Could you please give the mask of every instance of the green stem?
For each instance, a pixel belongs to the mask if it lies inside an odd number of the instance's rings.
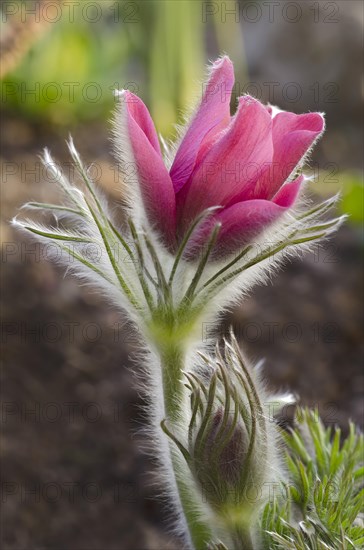
[[[182,373],[185,359],[184,354],[179,344],[170,343],[166,343],[161,354],[162,370],[164,397],[165,409],[167,421],[174,423],[178,421],[180,414],[181,400],[183,396],[183,390]]]
[[[240,523],[234,526],[232,530],[232,534],[233,546],[234,550],[256,550],[254,545],[249,526],[245,526]]]
[[[181,416],[181,409],[183,401],[183,393],[184,389],[183,378],[183,371],[185,356],[181,345],[172,342],[165,345],[161,353],[161,359],[164,399],[164,403],[167,423],[172,432],[174,427],[176,427]],[[181,469],[181,461],[182,457],[178,457],[174,451],[173,453],[175,443],[169,438],[170,454],[170,458],[175,477],[180,503],[189,533],[189,537],[195,550],[206,550],[207,544],[211,539],[211,532],[208,526],[198,516],[196,512],[199,503],[197,502],[193,477],[184,475],[185,469]]]

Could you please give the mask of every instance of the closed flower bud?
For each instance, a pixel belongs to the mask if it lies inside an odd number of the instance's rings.
[[[236,422],[234,426],[231,417],[224,424],[224,413],[222,407],[219,407],[210,420],[204,445],[194,465],[195,474],[202,488],[207,500],[218,507],[234,495],[235,489],[239,483],[244,464],[249,443],[249,437],[244,425],[240,422]]]
[[[272,401],[277,405],[286,401],[268,397],[258,376],[257,369],[252,369],[247,367],[236,342],[232,336],[231,343],[225,342],[223,355],[217,350],[215,360],[201,355],[209,370],[209,377],[190,373],[186,374],[191,392],[191,415],[187,444],[177,440],[164,425],[166,433],[172,437],[183,453],[201,494],[201,499],[215,515],[218,523],[230,533],[235,531],[245,540],[250,539],[259,512],[268,499],[271,487],[280,480],[280,464],[276,449],[276,424],[269,414]]]

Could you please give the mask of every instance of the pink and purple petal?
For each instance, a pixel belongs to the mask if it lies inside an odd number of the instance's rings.
[[[176,194],[189,179],[195,164],[200,148],[204,142],[211,142],[216,134],[229,124],[230,120],[230,103],[231,93],[234,83],[234,75],[233,66],[228,56],[216,61],[212,67],[211,74],[209,79],[201,102],[177,151],[170,173]]]
[[[266,108],[258,101],[248,96],[240,98],[238,110],[231,123],[194,171],[188,184],[177,197],[178,218],[183,227],[187,227],[192,220],[203,210],[212,206],[225,206],[248,198],[252,187],[261,172],[262,168],[270,164],[273,156],[272,135],[272,120]]]
[[[167,245],[173,246],[175,239],[175,196],[171,179],[163,161],[153,123],[145,106],[141,100],[129,92],[125,92],[122,97],[124,102],[126,128],[136,166],[137,178],[135,178],[139,183],[143,202],[149,221],[160,233]]]
[[[161,155],[161,152],[158,138],[153,121],[147,108],[140,98],[128,90],[124,90],[121,95],[127,105],[128,111],[130,115],[144,133],[155,151]]]
[[[276,221],[286,210],[293,206],[297,199],[305,176],[300,176],[291,182],[285,184],[276,194],[271,201],[255,199],[237,203],[216,214],[215,221],[220,221],[222,225],[219,235],[217,246],[222,251],[231,251],[238,250],[258,235],[272,223]]]
[[[302,186],[304,180],[304,176],[302,175],[294,180],[283,185],[277,192],[272,199],[272,202],[282,207],[287,208],[291,207],[295,202],[298,196]]]
[[[265,185],[271,190],[266,198],[271,198],[277,191],[299,164],[304,156],[324,130],[325,125],[323,116],[318,113],[313,113],[298,115],[287,112],[279,112],[273,119],[273,145],[274,149],[273,164],[267,176],[269,180]]]
[[[249,243],[271,224],[274,222],[285,212],[286,208],[270,201],[255,199],[237,203],[227,208],[222,212],[216,215],[216,221],[220,221],[222,225],[219,235],[217,245],[218,253],[229,254],[239,250],[244,246]]]

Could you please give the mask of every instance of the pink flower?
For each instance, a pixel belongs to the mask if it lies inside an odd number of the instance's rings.
[[[324,120],[322,114],[314,113],[298,115],[288,112],[281,112],[266,106],[248,95],[240,97],[236,114],[230,116],[230,101],[234,80],[233,65],[227,56],[214,63],[200,104],[186,128],[169,170],[164,162],[154,124],[146,107],[140,99],[129,91],[122,92],[121,128],[123,136],[127,138],[136,168],[141,197],[149,222],[158,232],[168,248],[174,252],[189,227],[199,214],[209,207],[221,206],[209,219],[209,230],[217,222],[222,222],[216,246],[223,253],[230,253],[241,248],[255,237],[293,206],[298,196],[303,179],[302,175],[297,176],[297,169],[301,166],[308,151],[324,130]],[[208,236],[205,225],[195,237],[195,241],[202,243]]]

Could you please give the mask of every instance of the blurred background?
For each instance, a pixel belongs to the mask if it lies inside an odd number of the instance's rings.
[[[116,206],[120,203],[120,187],[111,150],[109,121],[114,107],[113,89],[129,88],[148,104],[159,132],[172,139],[187,107],[199,100],[206,63],[225,52],[234,60],[236,75],[235,97],[245,93],[293,112],[325,111],[328,130],[316,149],[306,171],[312,174],[311,192],[313,200],[341,191],[343,197],[337,209],[351,216],[337,235],[300,260],[292,261],[267,287],[260,287],[221,324],[222,335],[232,321],[237,336],[254,361],[265,357],[265,373],[270,387],[295,391],[303,403],[318,407],[326,424],[339,424],[345,433],[349,418],[363,426],[362,309],[363,195],[361,177],[363,145],[362,122],[363,82],[361,64],[363,49],[363,3],[356,1],[233,1],[169,0],[121,1],[1,1],[2,237],[2,496],[2,548],[18,550],[149,550],[181,548],[178,541],[169,534],[165,517],[169,505],[158,498],[162,485],[151,459],[142,450],[143,440],[136,430],[146,422],[141,410],[142,400],[133,387],[131,356],[140,344],[130,334],[126,321],[93,291],[64,276],[64,271],[38,257],[37,247],[13,232],[8,223],[25,201],[55,202],[57,196],[37,157],[45,146],[71,171],[64,140],[71,134],[86,163],[93,163],[93,176]]]

